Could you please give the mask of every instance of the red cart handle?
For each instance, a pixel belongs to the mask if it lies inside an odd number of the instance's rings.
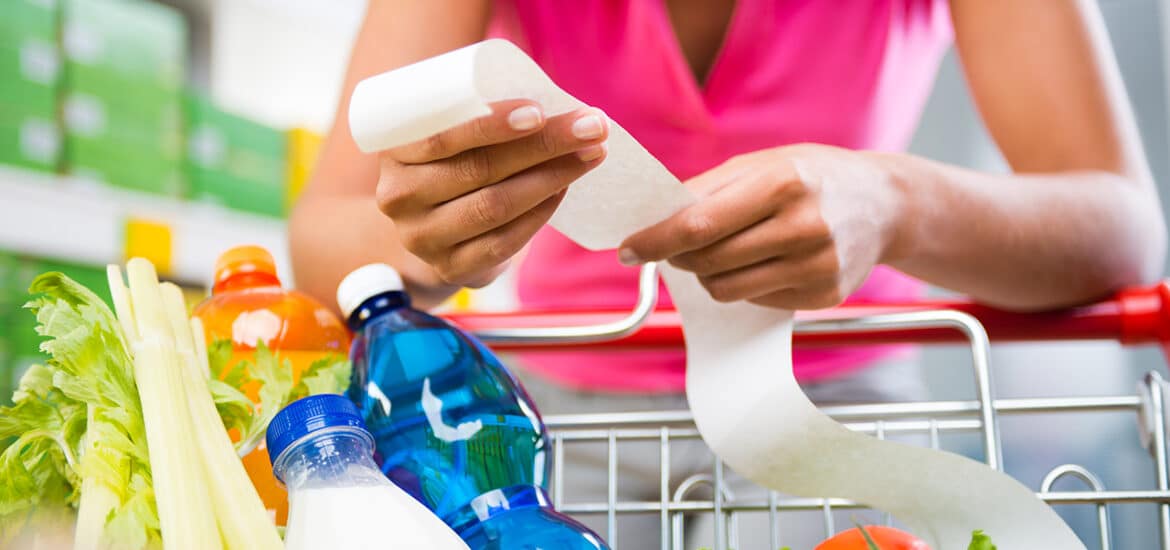
[[[864,317],[880,314],[930,310],[956,310],[970,314],[983,323],[992,341],[1114,340],[1128,345],[1159,344],[1170,354],[1170,279],[1152,287],[1125,290],[1109,300],[1085,306],[1044,313],[1022,313],[1006,311],[967,301],[927,301],[896,303],[851,304],[827,310],[797,313],[797,321]],[[600,310],[565,311],[561,310],[450,314],[446,317],[471,332],[518,327],[569,327],[607,323],[630,316],[628,311]],[[841,333],[796,333],[793,344],[801,347],[913,342],[926,343],[958,342],[963,340],[962,335],[950,329],[898,329],[878,328],[872,331]],[[656,310],[650,314],[641,326],[629,334],[605,341],[554,345],[559,348],[625,349],[676,348],[683,346],[683,338],[679,314],[673,310]],[[530,349],[541,344],[504,342],[492,346],[500,350]]]

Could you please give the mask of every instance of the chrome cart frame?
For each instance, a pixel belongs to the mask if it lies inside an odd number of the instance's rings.
[[[987,465],[1002,470],[1002,452],[997,417],[1043,413],[1128,412],[1139,418],[1139,440],[1151,455],[1155,486],[1144,490],[1108,490],[1094,473],[1079,464],[1065,464],[1050,470],[1038,488],[1038,496],[1053,505],[1084,504],[1096,506],[1098,540],[1085,542],[1090,548],[1113,549],[1109,512],[1112,507],[1136,503],[1156,504],[1159,548],[1170,550],[1170,465],[1167,454],[1166,383],[1158,372],[1147,373],[1136,395],[1064,398],[995,399],[989,357],[990,341],[1113,340],[1132,345],[1161,344],[1165,351],[1170,340],[1170,284],[1128,291],[1109,301],[1057,313],[1027,314],[1005,312],[967,302],[936,302],[849,306],[796,318],[794,345],[803,346],[914,342],[965,342],[969,347],[975,379],[975,395],[973,400],[826,406],[821,410],[851,428],[883,439],[892,434],[919,434],[929,439],[931,448],[940,448],[940,436],[951,433],[977,433]],[[682,548],[684,514],[709,513],[715,516],[715,549],[736,548],[736,514],[767,512],[771,549],[781,546],[778,513],[797,510],[821,511],[826,537],[835,531],[833,510],[860,507],[846,500],[783,497],[774,492],[759,501],[731,500],[725,482],[723,465],[716,459],[709,474],[695,474],[671,488],[670,455],[673,442],[700,438],[688,411],[549,416],[545,418],[553,437],[554,461],[552,492],[556,508],[571,514],[606,516],[608,541],[621,549],[615,526],[618,514],[658,514],[662,549]],[[638,349],[682,346],[681,325],[676,311],[656,311],[658,280],[654,264],[642,268],[638,302],[632,312],[594,311],[555,311],[449,315],[452,320],[473,332],[495,349],[508,350],[554,347],[561,349]],[[585,441],[606,443],[608,450],[607,501],[569,504],[564,501],[564,446]],[[627,441],[658,442],[661,475],[659,499],[651,501],[618,500],[618,444]],[[1086,488],[1082,491],[1053,491],[1054,483],[1063,478],[1077,478]],[[692,489],[705,485],[711,498],[695,498]]]

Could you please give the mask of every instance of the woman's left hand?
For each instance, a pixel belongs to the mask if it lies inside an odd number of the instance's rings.
[[[899,226],[906,210],[906,196],[890,169],[888,159],[874,153],[858,152],[820,145],[800,145],[775,148],[737,157],[685,183],[698,197],[697,202],[663,221],[626,238],[619,251],[619,258],[625,265],[664,260],[678,268],[695,273],[712,298],[722,302],[745,300],[761,305],[787,309],[815,309],[837,305],[861,285],[873,267],[897,254]]]

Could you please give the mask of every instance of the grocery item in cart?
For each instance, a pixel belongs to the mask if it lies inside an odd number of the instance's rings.
[[[209,345],[218,340],[227,339],[232,342],[233,355],[224,368],[229,370],[243,360],[255,363],[257,345],[262,344],[280,355],[282,365],[287,361],[292,367],[293,383],[315,361],[333,356],[339,358],[345,354],[348,346],[348,331],[332,312],[305,294],[282,288],[271,253],[258,246],[238,246],[225,252],[217,259],[212,295],[196,307],[194,313],[204,325]],[[244,464],[265,505],[274,515],[278,525],[284,525],[287,517],[287,495],[273,477],[267,451],[262,443],[258,448],[244,457]],[[241,389],[255,402],[259,402],[260,381],[250,380],[243,382]]]
[[[441,550],[467,550],[467,546],[452,530],[418,502],[384,477],[373,461],[373,439],[362,423],[359,412],[351,402],[341,395],[324,394],[300,399],[282,410],[272,421],[267,432],[267,444],[273,455],[273,472],[288,488],[291,504],[291,514],[284,545],[289,550],[318,550],[325,549],[370,550],[391,548]]]
[[[370,264],[352,272],[338,287],[338,302],[355,334],[351,354],[353,377],[348,396],[361,408],[363,419],[374,436],[380,465],[388,477],[444,519],[473,549],[488,548],[563,550],[592,550],[608,548],[594,532],[552,508],[546,490],[551,466],[550,445],[543,422],[521,385],[479,341],[442,320],[410,307],[410,300],[396,271],[384,264]]]

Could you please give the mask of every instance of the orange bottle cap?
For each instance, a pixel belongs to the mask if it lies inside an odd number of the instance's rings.
[[[259,275],[266,279],[270,278],[278,285],[275,262],[271,254],[262,247],[253,245],[235,246],[221,254],[217,260],[215,267],[215,285],[217,289],[229,279],[242,274],[252,274]]]

